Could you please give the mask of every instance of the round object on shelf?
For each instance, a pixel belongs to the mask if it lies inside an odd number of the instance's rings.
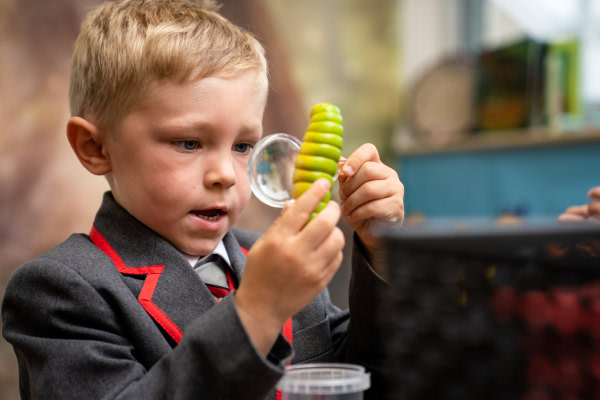
[[[424,74],[418,81],[413,90],[410,102],[410,109],[412,126],[421,141],[430,146],[437,146],[447,144],[465,135],[473,126],[475,119],[474,107],[476,94],[476,69],[470,57],[454,57],[443,61]]]

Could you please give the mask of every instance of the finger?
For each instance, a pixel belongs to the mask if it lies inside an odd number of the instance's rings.
[[[341,215],[340,206],[331,200],[324,209],[319,212],[315,218],[311,220],[309,224],[306,225],[300,235],[302,237],[309,249],[314,249],[319,248],[331,232],[333,230],[337,227],[337,223]]]
[[[595,187],[591,189],[588,193],[588,197],[594,200],[600,200],[600,185],[599,187]]]
[[[379,155],[377,149],[373,144],[368,143],[362,145],[350,155],[343,165],[340,172],[340,177],[349,177],[354,175],[361,167],[365,163],[369,161],[379,162],[380,160]]]
[[[342,215],[349,215],[353,210],[370,201],[390,197],[397,193],[396,188],[392,185],[389,184],[387,180],[373,180],[364,183],[350,194],[351,195],[341,202]]]
[[[384,164],[376,162],[366,162],[355,175],[346,179],[342,182],[340,180],[339,191],[340,199],[344,200],[355,193],[360,187],[366,183],[374,181],[387,182],[390,177],[395,177],[398,182],[397,173]],[[394,186],[390,186],[390,188],[394,188]]]
[[[330,182],[326,179],[319,179],[310,186],[308,190],[301,195],[286,208],[279,218],[282,225],[288,228],[290,233],[295,233],[299,232],[308,220],[310,215],[317,207],[319,203],[327,194],[331,186]]]
[[[345,244],[345,240],[344,235],[340,228],[336,226],[325,237],[321,242],[319,247],[314,251],[314,257],[317,259],[322,261],[322,265],[326,265],[330,263],[337,257],[337,253],[342,252]]]
[[[586,217],[588,216],[588,206],[586,205],[580,205],[576,206],[572,206],[567,208],[564,213],[565,214],[577,216]]]
[[[340,267],[343,260],[343,254],[342,250],[338,250],[340,251],[333,252],[333,256],[325,265],[324,272],[325,276],[324,279],[328,284],[334,276]],[[343,238],[343,233],[342,236]]]
[[[400,196],[392,196],[390,197],[375,200],[364,203],[354,209],[348,214],[346,216],[348,223],[352,225],[368,220],[379,221],[387,223],[395,223],[403,221],[404,210],[404,206]]]
[[[562,223],[569,222],[578,222],[585,221],[586,217],[580,215],[569,213],[563,213],[558,217],[558,221]]]
[[[329,281],[338,269],[343,259],[343,250],[345,243],[344,235],[340,229],[336,227],[327,237],[319,248],[314,252],[314,256],[322,262],[317,265],[320,265],[320,269],[317,273],[321,274],[321,279],[325,279]]]
[[[588,206],[588,216],[591,217],[597,218],[600,217],[600,202],[593,202],[595,203],[590,203]]]
[[[341,250],[333,255],[333,258],[322,264],[321,263],[318,271],[314,271],[314,280],[315,284],[311,285],[311,289],[316,289],[315,295],[322,291],[331,281],[338,270],[343,260],[343,255]]]

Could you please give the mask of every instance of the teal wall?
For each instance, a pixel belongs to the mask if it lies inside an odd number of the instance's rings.
[[[403,156],[397,159],[396,165],[406,189],[405,202],[407,215],[418,211],[429,217],[496,216],[506,211],[523,213],[532,216],[552,216],[560,214],[568,205],[583,204],[588,201],[586,194],[591,187],[600,185],[600,144],[589,143],[568,146],[499,150],[487,150]]]

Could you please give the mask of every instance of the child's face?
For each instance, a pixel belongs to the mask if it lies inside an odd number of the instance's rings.
[[[157,83],[150,87],[142,104],[124,118],[120,131],[109,139],[105,148],[111,163],[111,170],[107,178],[117,202],[143,223],[165,238],[181,251],[193,255],[209,254],[236,221],[250,198],[247,165],[252,147],[261,138],[263,112],[266,99],[266,89],[261,87],[254,72],[247,72],[236,78],[226,79],[212,77],[193,82],[178,84],[173,82]]]

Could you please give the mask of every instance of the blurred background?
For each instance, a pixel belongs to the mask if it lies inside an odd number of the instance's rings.
[[[378,147],[384,161],[398,171],[406,188],[407,225],[435,217],[509,216],[519,218],[557,215],[570,205],[586,203],[586,190],[600,184],[596,162],[600,161],[600,0],[348,0],[223,0],[222,14],[255,33],[267,49],[271,72],[271,90],[264,123],[265,133],[285,132],[302,138],[312,104],[325,101],[338,104],[344,117],[346,157],[363,142],[372,142]],[[90,175],[77,161],[66,140],[65,127],[68,116],[68,76],[71,50],[83,18],[100,0],[0,0],[0,296],[14,268],[67,238],[72,232],[88,232],[104,191],[109,188],[103,178]],[[16,362],[11,347],[0,338],[0,399],[18,399]],[[263,232],[279,213],[253,199],[238,226]],[[347,306],[348,266],[345,262],[330,287],[335,304]],[[349,239],[349,229],[341,223]]]

